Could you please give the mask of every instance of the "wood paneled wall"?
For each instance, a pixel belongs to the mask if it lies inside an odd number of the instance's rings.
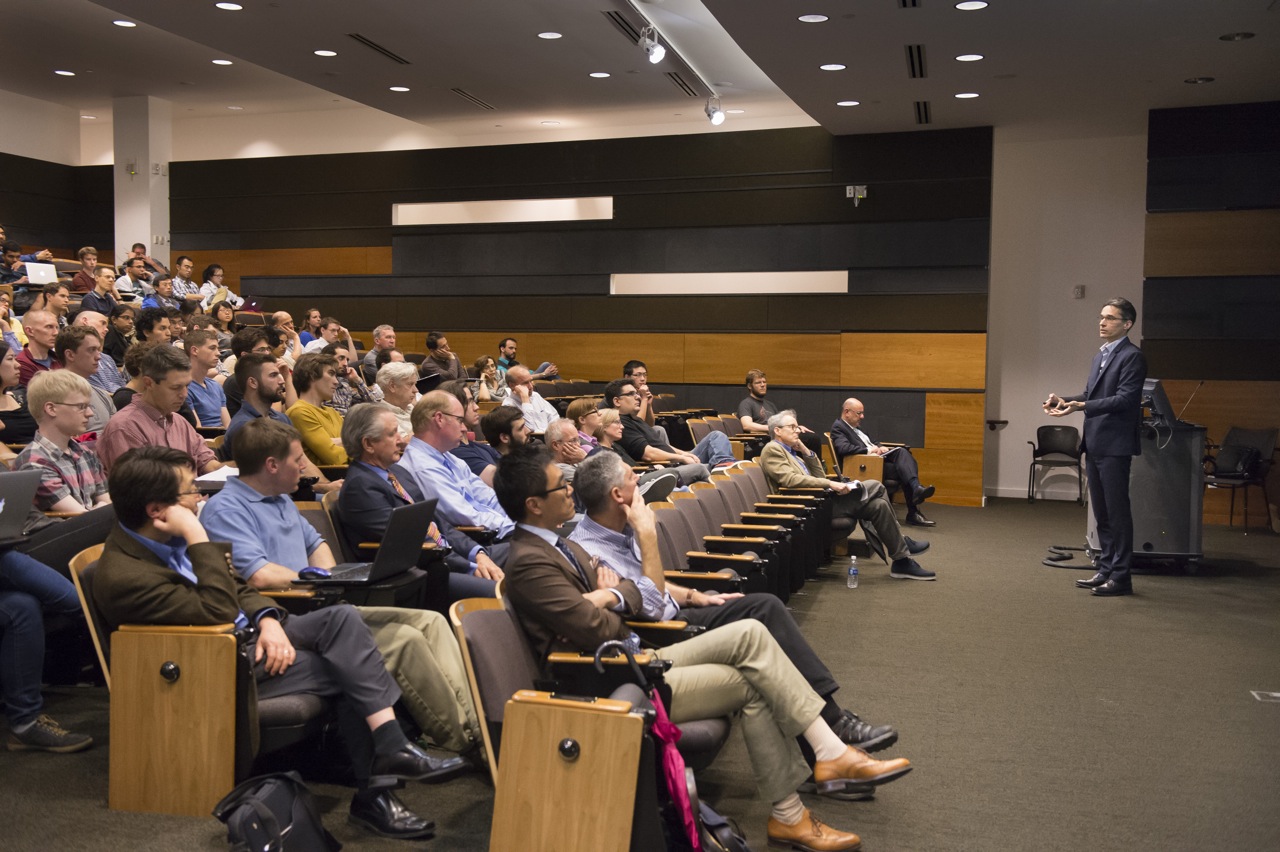
[[[1149,277],[1280,275],[1280,209],[1243,210],[1194,211],[1175,213],[1149,213],[1147,217],[1144,259],[1144,276]]]
[[[375,275],[390,274],[392,265],[392,251],[390,246],[339,246],[316,248],[236,249],[190,249],[180,243],[175,243],[171,252],[172,259],[185,254],[193,259],[197,276],[209,264],[220,264],[224,269],[224,283],[238,294],[241,290],[240,281],[243,276],[290,275]]]

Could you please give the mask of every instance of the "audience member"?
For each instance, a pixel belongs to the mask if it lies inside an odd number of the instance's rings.
[[[46,248],[33,253],[21,254],[20,259],[21,263],[36,262],[49,262],[53,260],[52,252]],[[4,243],[7,239],[4,227],[0,224],[0,243]]]
[[[491,355],[481,355],[474,364],[474,370],[478,380],[477,384],[478,400],[486,402],[491,401],[500,402],[505,400],[509,393],[505,377],[505,372],[499,372],[496,361]]]
[[[363,375],[351,363],[351,354],[346,345],[340,343],[327,345],[321,350],[322,354],[332,355],[337,363],[338,385],[328,406],[345,416],[346,412],[356,404],[382,401],[383,397],[382,390],[375,385],[371,388],[364,383]]]
[[[648,375],[646,362],[633,359],[623,364],[622,377],[631,380],[639,396],[641,406],[635,415],[649,425],[654,427],[656,413],[653,409],[653,394],[648,384]],[[665,440],[665,430],[663,430],[664,442],[669,443],[669,440]]]
[[[189,402],[196,414],[198,425],[205,427],[226,427],[231,423],[223,387],[210,376],[219,364],[219,350],[216,334],[210,331],[192,331],[183,338],[183,347],[191,362],[192,370],[191,382],[187,389]]]
[[[300,331],[300,337],[305,345],[315,340],[320,339],[320,330],[323,326],[323,318],[318,308],[310,308],[306,310],[302,331]]]
[[[8,284],[16,288],[24,288],[30,283],[25,272],[25,265],[21,258],[21,246],[18,242],[11,240],[5,240],[0,245],[0,284]]]
[[[197,305],[202,301],[201,286],[191,280],[194,269],[194,263],[190,257],[185,255],[180,255],[175,261],[175,269],[172,281],[172,297],[180,302],[187,302]]]
[[[169,344],[172,340],[172,327],[169,315],[165,309],[156,307],[145,307],[139,311],[134,323],[137,342],[154,342]]]
[[[131,256],[122,267],[122,273],[115,281],[114,285],[117,297],[125,301],[136,301],[142,298],[149,288],[150,275],[145,268],[145,261],[141,258]]]
[[[618,410],[623,428],[623,435],[619,443],[630,457],[639,462],[662,463],[677,473],[684,484],[709,480],[709,467],[736,462],[725,433],[712,431],[695,446],[693,452],[677,450],[665,443],[654,429],[636,416],[639,406],[639,394],[630,380],[620,379],[609,383],[604,392],[604,404]]]
[[[255,589],[288,588],[299,576],[299,571],[309,566],[330,569],[337,565],[331,549],[288,496],[297,489],[304,456],[297,431],[266,418],[253,421],[242,429],[236,445],[235,461],[240,475],[229,478],[224,488],[208,500],[200,519],[211,540],[231,543],[230,561],[234,572]],[[473,750],[480,734],[459,649],[445,618],[437,612],[391,607],[356,607],[385,659],[387,668],[401,685],[404,702],[415,722],[437,745],[457,751]],[[452,758],[437,762],[441,769],[451,767],[455,776],[468,768],[465,761]]]
[[[493,447],[474,440],[476,434],[480,432],[480,415],[468,380],[456,380],[440,385],[438,389],[453,394],[463,407],[464,425],[459,445],[449,452],[467,463],[468,467],[487,484],[491,486],[493,472],[498,456]]]
[[[307,458],[318,465],[341,465],[349,463],[341,441],[342,414],[323,404],[330,401],[337,386],[337,360],[331,355],[308,353],[298,359],[291,379],[299,398],[286,411],[293,426],[300,434]]]
[[[378,368],[376,375],[376,384],[382,392],[384,401],[389,404],[394,411],[402,435],[407,439],[413,433],[410,421],[411,410],[418,397],[416,386],[418,372],[415,365],[401,361],[385,363]],[[384,350],[383,355],[398,350]]]
[[[556,419],[549,424],[544,434],[543,443],[551,451],[553,460],[564,475],[567,482],[573,483],[578,464],[586,458],[586,453],[578,440],[577,431],[572,421],[565,419]]]
[[[109,395],[124,385],[125,381],[115,361],[104,353],[98,359],[98,367],[94,375],[86,377],[92,386],[104,391]],[[109,331],[109,323],[107,317],[100,313],[92,310],[82,310],[77,313],[72,325],[76,327],[84,327],[92,329],[97,332],[100,341],[106,341]]]
[[[109,502],[106,473],[95,452],[75,440],[90,429],[90,407],[93,390],[83,378],[71,369],[37,375],[28,389],[28,403],[39,427],[31,442],[18,456],[14,468],[41,471],[41,480],[34,499],[35,508],[43,512],[81,514]]]
[[[511,367],[520,366],[520,362],[515,359],[519,342],[514,338],[509,337],[503,339],[499,345],[499,357],[497,363],[499,374],[504,376]],[[531,372],[533,380],[554,380],[559,378],[557,366],[550,362],[542,362],[537,369]]]
[[[325,346],[335,343],[345,343],[349,351],[355,351],[355,347],[351,340],[349,331],[336,319],[332,317],[324,317],[321,322],[318,338],[304,345],[304,353],[319,353]]]
[[[841,741],[821,715],[825,705],[761,623],[749,618],[651,652],[673,664],[663,677],[672,694],[671,719],[676,722],[727,712],[739,711],[757,786],[773,809],[768,825],[769,842],[806,848],[857,849],[860,839],[814,821],[795,790],[811,774],[795,738],[802,736],[815,754],[814,777],[825,791],[887,783],[911,770],[908,760],[878,761]],[[545,651],[592,652],[604,641],[619,640],[635,651],[640,643],[623,619],[642,611],[642,598],[635,584],[594,560],[579,545],[560,539],[555,530],[573,516],[572,488],[543,448],[530,448],[503,458],[495,479],[495,489],[507,514],[519,521],[507,569],[506,594],[534,647]],[[648,560],[649,579],[661,589],[664,579],[656,560]]]
[[[523,413],[519,409],[508,406],[499,406],[484,415],[480,422],[482,432],[487,442],[487,451],[473,461],[464,457],[473,471],[484,480],[487,472],[486,484],[492,485],[492,477],[496,470],[496,466],[501,457],[527,444],[532,433],[525,422]],[[476,466],[482,462],[485,466],[481,471],[476,471]]]
[[[151,283],[152,291],[141,303],[142,309],[158,308],[167,311],[171,309],[178,310],[181,302],[174,297],[173,278],[167,275],[161,274],[154,277]]]
[[[412,475],[396,464],[401,458],[405,442],[393,420],[393,413],[385,403],[357,405],[343,423],[343,442],[351,462],[344,486],[339,494],[338,513],[349,544],[353,548],[361,542],[379,541],[383,538],[393,510],[408,503],[427,499]],[[425,534],[427,541],[448,545],[453,549],[444,559],[450,570],[447,587],[448,603],[468,597],[493,597],[496,581],[504,577],[498,563],[504,559],[509,549],[504,543],[486,548],[442,519],[431,524]]]
[[[219,342],[220,350],[229,354],[231,350],[230,342],[235,330],[235,310],[227,300],[214,302],[209,311],[209,315]]]
[[[876,444],[859,428],[866,414],[861,400],[850,398],[844,401],[840,417],[832,424],[831,433],[836,459],[837,470],[841,468],[845,457],[851,455],[870,454],[882,457],[884,461],[884,479],[900,482],[907,507],[906,524],[929,527],[936,526],[936,522],[926,518],[919,508],[920,504],[933,495],[935,490],[933,485],[924,486],[920,483],[917,463],[908,447],[891,447]]]
[[[654,516],[641,497],[638,476],[615,455],[600,454],[579,464],[573,490],[588,513],[568,538],[638,587],[642,602],[640,615],[651,620],[680,620],[712,629],[749,618],[761,622],[814,690],[825,701],[821,716],[844,742],[869,752],[889,747],[899,738],[892,726],[873,726],[837,704],[833,696],[840,686],[805,638],[781,599],[767,593],[706,593],[670,582],[657,583],[651,577],[664,577]]]
[[[234,371],[238,358],[248,353],[272,354],[265,329],[247,326],[233,334],[231,340],[231,348],[232,354],[222,361],[222,371],[228,374],[223,383],[223,387],[229,413],[233,416],[237,413],[242,400],[242,391],[235,378]],[[286,379],[290,379],[292,370],[281,364],[281,372],[286,374]],[[289,383],[287,393],[291,399],[286,405],[291,404],[293,397],[292,383]]]
[[[12,295],[7,291],[0,291],[0,328],[3,332],[4,339],[15,352],[21,351],[22,347],[26,345],[26,336],[20,320],[14,314],[12,310]]]
[[[58,333],[55,344],[55,352],[65,369],[57,372],[70,372],[86,380],[86,384],[97,375],[99,364],[102,360],[101,339],[97,330],[86,325],[74,325]],[[116,408],[109,393],[90,384],[87,398],[83,402],[89,406],[89,414],[85,427],[77,435],[87,432],[100,432],[116,412]],[[81,403],[65,402],[52,404],[71,406]],[[31,412],[39,423],[39,413],[32,407]],[[28,402],[30,407],[31,400],[29,391]]]
[[[73,293],[86,294],[94,290],[96,283],[98,254],[96,248],[88,245],[78,250],[77,256],[82,264],[82,269],[78,271],[72,280],[70,288]]]
[[[145,280],[149,281],[156,275],[169,275],[170,273],[166,266],[148,254],[146,244],[134,243],[126,263],[136,260],[141,260],[145,274]]]
[[[445,382],[463,378],[464,373],[458,356],[449,349],[447,338],[443,333],[433,331],[428,333],[426,340],[427,356],[420,368],[420,372],[423,377],[438,376]]]
[[[65,327],[67,323],[67,316],[70,305],[70,296],[68,286],[59,280],[44,285],[40,293],[33,301],[28,313],[34,310],[44,310],[54,315],[60,328]]]
[[[104,340],[104,352],[114,360],[118,367],[123,367],[125,353],[130,346],[137,341],[135,328],[136,310],[132,305],[119,304],[107,314],[110,327]]]
[[[383,351],[396,349],[396,333],[394,327],[388,324],[383,324],[375,327],[372,333],[373,343],[370,349],[361,360],[361,370],[367,384],[375,384],[378,367],[376,363],[378,355]]]
[[[97,266],[95,275],[92,279],[91,290],[84,295],[81,301],[81,310],[92,310],[109,316],[119,303],[115,296],[114,271],[110,266]]]
[[[270,315],[268,322],[268,328],[275,328],[284,337],[284,350],[277,355],[284,358],[291,365],[295,363],[297,358],[304,352],[304,346],[296,329],[291,315],[285,311],[277,311]]]
[[[579,442],[586,453],[590,455],[600,446],[595,434],[601,426],[601,411],[598,405],[599,399],[592,397],[581,397],[570,402],[566,410],[566,418],[575,424]]]
[[[25,444],[31,441],[36,431],[36,424],[27,407],[26,398],[26,388],[19,386],[20,368],[16,354],[5,343],[0,343],[0,444]]]
[[[763,370],[753,369],[748,371],[745,382],[749,394],[738,405],[736,412],[744,432],[762,435],[767,434],[767,419],[778,412],[776,405],[767,398],[767,376]],[[801,440],[809,450],[821,458],[823,438],[805,426],[800,425]]]
[[[794,411],[786,410],[771,417],[768,422],[770,441],[762,451],[758,460],[771,491],[776,493],[784,488],[820,488],[834,492],[833,516],[867,521],[884,547],[891,562],[890,577],[897,579],[935,580],[936,574],[923,568],[911,557],[928,549],[928,543],[914,541],[902,533],[883,484],[876,480],[841,482],[827,479],[819,458],[801,442]]]
[[[202,276],[203,283],[199,291],[202,297],[201,305],[207,312],[216,303],[222,301],[228,302],[234,311],[239,309],[244,304],[244,300],[229,289],[223,282],[225,274],[223,267],[217,264],[211,264],[204,269]]]
[[[191,362],[180,349],[166,345],[154,345],[142,358],[139,365],[140,388],[129,404],[118,410],[101,433],[97,446],[98,453],[109,474],[115,461],[131,448],[142,446],[161,445],[180,450],[192,458],[197,471],[202,474],[223,467],[190,422],[176,414],[183,405],[191,378]]]
[[[527,368],[520,366],[513,366],[506,372],[506,380],[510,393],[502,404],[515,407],[523,412],[526,423],[533,432],[542,433],[550,423],[559,417],[558,410],[533,389],[533,380]]]
[[[383,782],[371,787],[370,778],[384,775],[425,780],[440,773],[441,766],[408,741],[392,709],[402,695],[355,608],[340,605],[291,616],[226,570],[231,556],[225,544],[212,543],[195,515],[198,500],[188,459],[180,452],[162,447],[145,447],[128,453],[109,481],[120,525],[110,533],[96,573],[93,594],[110,630],[123,623],[188,624],[234,623],[242,629],[252,625],[257,628],[248,647],[259,699],[302,693],[338,696],[344,708],[337,716],[358,786],[350,811],[351,821],[386,836],[409,838],[429,834],[433,825],[409,811]]]
[[[20,370],[19,383],[25,387],[36,373],[63,367],[55,355],[54,348],[59,328],[57,319],[54,314],[43,310],[30,310],[24,317],[24,325],[28,340],[27,344],[17,357]]]
[[[412,474],[422,493],[435,493],[438,499],[437,516],[455,526],[480,526],[496,531],[498,539],[505,539],[515,527],[499,505],[492,489],[473,473],[464,461],[450,453],[459,444],[465,427],[464,409],[456,396],[437,389],[426,394],[415,404],[411,417],[414,434],[404,451],[400,465]]]

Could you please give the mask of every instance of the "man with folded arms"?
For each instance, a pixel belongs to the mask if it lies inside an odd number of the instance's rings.
[[[859,837],[824,825],[812,816],[795,791],[810,773],[795,738],[801,735],[815,753],[814,778],[821,792],[832,793],[890,782],[911,770],[908,760],[877,761],[841,741],[821,715],[823,703],[762,624],[750,618],[652,652],[674,664],[664,677],[672,692],[671,720],[675,722],[739,713],[758,789],[773,806],[768,826],[769,844],[805,850],[850,850],[860,848]],[[519,521],[507,570],[507,594],[534,647],[549,651],[589,652],[605,641],[620,640],[635,652],[640,642],[623,619],[643,611],[642,597],[637,586],[591,558],[580,546],[557,537],[556,529],[574,515],[572,490],[544,447],[531,447],[503,458],[495,477],[495,490],[507,514]],[[662,582],[661,569],[650,559],[645,573],[655,585]]]
[[[196,517],[198,498],[189,456],[165,446],[138,448],[122,456],[110,477],[111,496],[120,523],[109,535],[96,570],[92,593],[110,631],[125,623],[192,625],[235,624],[238,630],[252,629],[249,652],[260,699],[303,693],[339,698],[338,718],[358,785],[350,810],[350,821],[386,836],[408,838],[429,835],[435,824],[409,811],[388,788],[370,788],[371,775],[433,781],[452,774],[407,740],[394,714],[393,705],[402,695],[354,607],[337,605],[303,615],[290,615],[227,570],[231,557],[227,544],[212,542]]]
[[[845,743],[872,752],[891,746],[899,737],[892,726],[873,726],[837,704],[832,697],[839,688],[831,673],[805,639],[790,613],[778,597],[770,594],[705,593],[664,580],[653,512],[645,503],[638,486],[639,476],[614,453],[601,453],[579,464],[573,490],[588,513],[569,537],[624,578],[635,583],[641,595],[643,617],[654,620],[682,620],[711,629],[748,619],[760,621],[823,701],[822,717]]]
[[[832,424],[831,433],[838,468],[842,465],[845,457],[850,455],[871,454],[884,458],[884,478],[901,483],[907,507],[906,524],[929,527],[936,526],[936,522],[926,518],[919,509],[919,505],[934,494],[934,485],[922,486],[919,479],[917,462],[908,448],[877,445],[860,427],[865,416],[863,403],[854,397],[844,401],[840,417]]]
[[[890,576],[897,579],[935,580],[936,574],[921,567],[912,557],[928,549],[929,543],[915,541],[903,535],[883,484],[875,480],[840,482],[827,479],[820,459],[802,443],[794,411],[786,410],[770,417],[767,423],[771,440],[762,451],[758,460],[771,492],[776,493],[785,488],[820,488],[835,492],[833,516],[869,521],[891,559]]]
[[[305,519],[289,496],[297,489],[304,457],[296,430],[264,417],[245,425],[237,439],[235,460],[241,475],[229,478],[224,488],[208,500],[200,520],[212,540],[231,542],[231,568],[254,589],[289,588],[301,570],[308,567],[332,569],[336,564],[331,548]],[[416,724],[438,745],[458,752],[473,752],[478,741],[478,726],[459,648],[445,617],[433,611],[393,607],[356,607],[404,694],[403,699]],[[431,763],[451,767],[455,776],[474,766],[473,759],[450,758]]]

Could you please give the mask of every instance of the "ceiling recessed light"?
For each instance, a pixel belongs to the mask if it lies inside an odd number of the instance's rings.
[[[965,0],[965,2],[960,2],[955,5],[956,10],[968,11],[979,10],[987,7],[988,3],[981,0]]]
[[[391,86],[388,90],[395,92],[408,92],[411,90],[407,87],[401,86]]]
[[[1207,76],[1202,76],[1200,77],[1194,77],[1185,79],[1184,82],[1188,84],[1204,84],[1214,82],[1216,78]],[[63,73],[62,71],[57,73]]]
[[[222,59],[214,59],[216,60],[211,60],[212,64],[223,66],[229,66],[233,64],[232,60]]]
[[[57,75],[62,76],[71,77],[76,76],[75,72],[64,70],[56,70],[54,73]]]
[[[980,96],[978,93],[969,92],[965,93],[957,93],[954,97],[958,99],[970,99],[977,98]]]
[[[829,19],[827,16],[819,14],[808,14],[799,16],[798,20],[801,22],[810,23],[818,23],[825,22]]]
[[[984,56],[980,54],[963,54],[955,57],[956,61],[967,62],[971,62],[983,60]]]
[[[836,71],[845,70],[846,66],[842,64],[836,64],[825,64],[820,66],[820,69],[826,71]]]
[[[88,120],[93,120],[97,119],[97,116],[85,114],[81,114],[80,118]]]
[[[328,50],[316,50],[312,52],[317,56],[324,57],[333,57],[337,56],[336,51]]]
[[[126,20],[116,20],[112,23],[118,27],[127,28],[134,28],[138,25],[134,22]]]
[[[607,78],[611,76],[608,72],[592,72],[588,75],[591,77],[600,79]]]
[[[540,122],[541,125],[551,127],[560,125],[560,121],[549,120]]]
[[[562,34],[557,32],[550,31],[537,34],[539,38],[549,40],[559,39],[562,38]]]
[[[860,102],[855,100],[845,100],[837,102],[837,106],[846,107],[856,106],[860,104]]]
[[[1254,38],[1255,34],[1251,32],[1237,32],[1235,33],[1230,33],[1219,36],[1219,40],[1231,42],[1248,40]]]
[[[747,111],[744,109],[739,109],[729,109],[724,112],[731,114],[743,114]]]
[[[243,7],[239,4],[231,2],[219,2],[214,5],[219,9],[230,11],[240,11]]]
[[[245,108],[241,106],[233,106],[235,105],[226,107],[229,110],[236,111],[240,111]]]

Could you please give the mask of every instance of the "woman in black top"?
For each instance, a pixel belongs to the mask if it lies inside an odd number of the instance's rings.
[[[0,342],[0,423],[0,443],[24,444],[30,443],[36,432],[36,423],[26,406],[26,389],[18,387],[19,377],[19,367],[15,354],[6,343]]]
[[[130,345],[135,342],[134,329],[135,310],[131,305],[119,304],[111,312],[109,319],[110,326],[103,344],[103,352],[111,357],[115,361],[117,368],[122,367],[124,363],[124,355]]]

